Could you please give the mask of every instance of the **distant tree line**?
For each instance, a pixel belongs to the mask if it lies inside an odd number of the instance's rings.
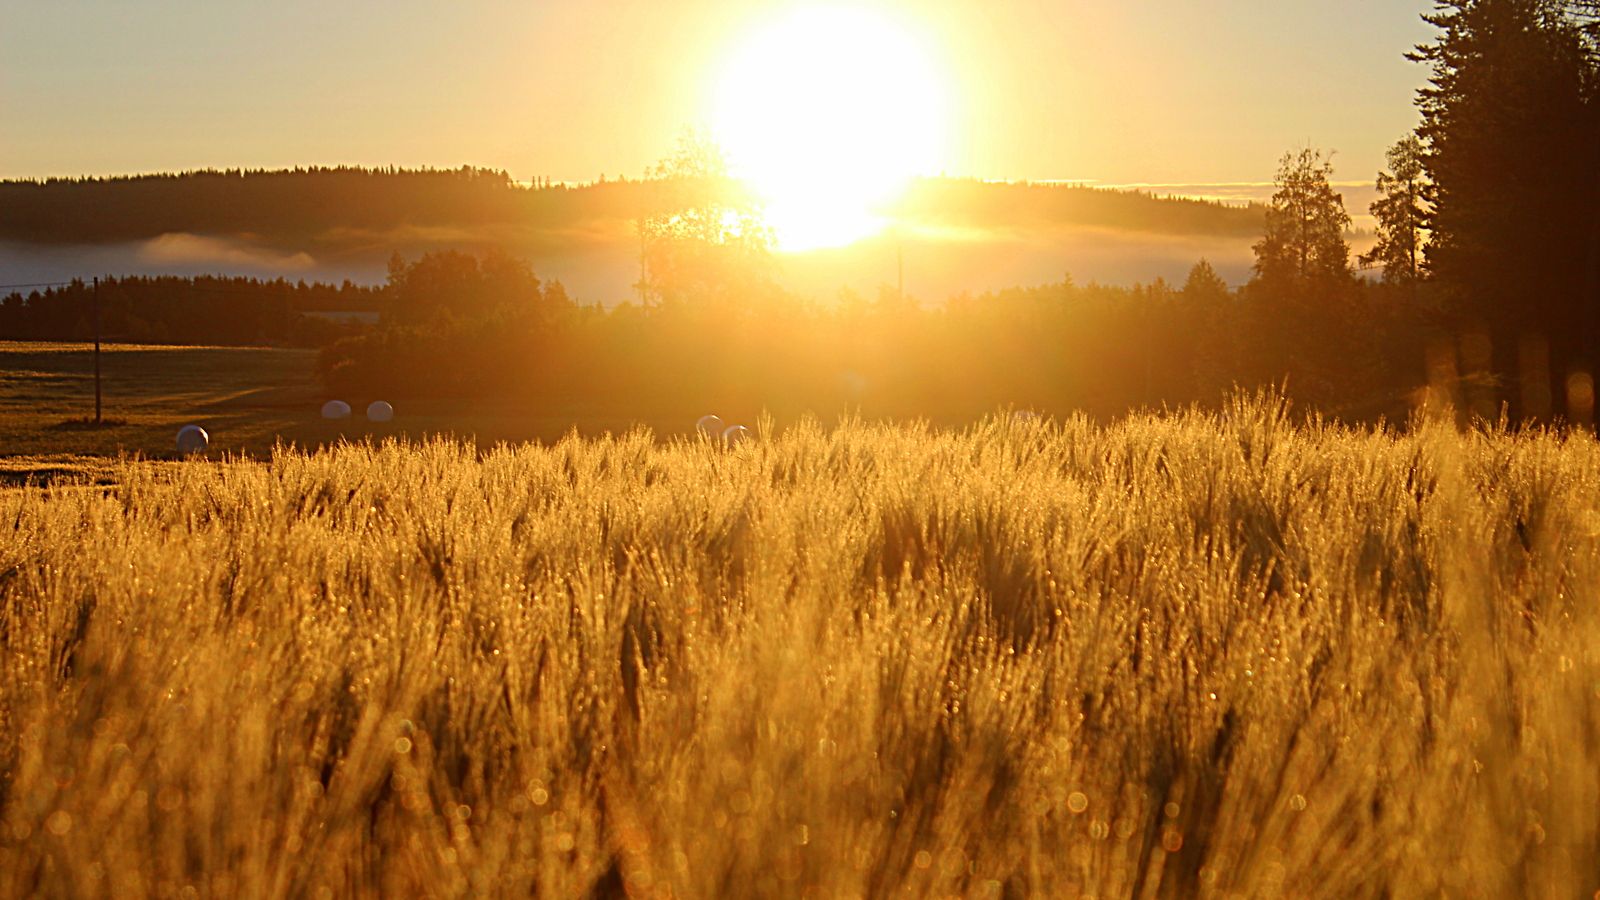
[[[491,244],[498,228],[556,229],[599,220],[634,221],[682,208],[685,193],[725,193],[738,190],[724,174],[714,179],[655,177],[572,186],[541,180],[527,186],[515,182],[504,172],[467,167],[456,170],[317,168],[276,171],[232,170],[101,178],[0,181],[0,240],[40,243],[99,243],[149,239],[166,233],[247,234],[274,246],[316,249],[366,241],[406,228],[453,227]],[[975,227],[1046,223],[1218,235],[1249,234],[1259,227],[1261,210],[1200,201],[1158,198],[1139,192],[1053,184],[998,184],[958,179],[928,179],[915,183],[903,203],[905,214]]]
[[[102,278],[98,288],[102,334],[106,340],[147,343],[235,345],[322,346],[361,329],[316,313],[356,312],[383,313],[389,305],[386,291],[345,281],[342,285],[214,276],[185,277],[181,276]],[[64,285],[0,296],[0,340],[84,341],[93,338],[95,293],[92,283],[80,280]]]
[[[1241,204],[1177,196],[1158,196],[1145,191],[1089,187],[1069,184],[1028,182],[993,182],[974,179],[942,178],[915,181],[895,211],[912,220],[982,228],[1012,229],[1080,224],[1167,234],[1200,234],[1222,236],[1247,236],[1259,232],[1265,211],[1263,205],[1253,202]]]
[[[525,190],[514,184],[506,173],[467,167],[457,170],[417,170],[340,167],[272,171],[252,170],[204,171],[105,178],[85,178],[0,182],[0,239],[39,243],[95,243],[145,239],[168,233],[230,234],[253,233],[270,241],[304,243],[340,229],[387,230],[406,225],[471,225],[511,221],[526,212],[525,195],[538,195],[546,206],[560,207],[561,188]]]
[[[1285,317],[1279,295],[1261,282],[1233,290],[1202,260],[1180,286],[1161,281],[1127,287],[1072,282],[961,296],[927,307],[884,287],[872,299],[846,292],[830,303],[803,302],[768,284],[736,298],[714,293],[687,296],[670,287],[650,302],[605,309],[574,305],[561,292],[508,261],[437,252],[391,269],[395,314],[379,329],[336,342],[321,353],[321,377],[335,395],[413,398],[494,398],[646,417],[711,409],[752,418],[765,409],[780,415],[845,413],[959,420],[1007,406],[1058,414],[1080,411],[1109,416],[1132,408],[1219,401],[1237,384],[1278,384],[1287,376],[1294,396],[1348,419],[1404,418],[1422,371],[1423,321],[1397,315],[1386,286],[1349,277],[1336,308],[1307,303],[1300,316]],[[1366,332],[1345,329],[1347,316],[1383,324]]]

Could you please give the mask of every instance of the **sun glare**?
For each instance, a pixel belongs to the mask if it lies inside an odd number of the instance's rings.
[[[878,13],[857,7],[807,7],[787,14],[750,34],[726,62],[716,84],[712,129],[736,175],[746,180],[765,202],[765,214],[782,250],[795,251],[841,246],[876,233],[886,225],[880,211],[914,176],[936,172],[944,165],[947,136],[948,92],[932,54],[906,27]]]

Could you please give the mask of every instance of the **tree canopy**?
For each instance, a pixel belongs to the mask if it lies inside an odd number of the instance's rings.
[[[729,307],[772,290],[768,283],[775,236],[762,218],[760,206],[745,188],[732,178],[721,149],[704,134],[690,131],[681,137],[675,152],[652,169],[650,178],[666,186],[657,206],[637,222],[641,246],[640,294],[647,303],[697,302]]]
[[[1550,338],[1558,366],[1594,366],[1600,293],[1595,260],[1600,248],[1600,75],[1596,67],[1592,5],[1548,0],[1441,0],[1435,13],[1424,18],[1440,30],[1437,38],[1409,55],[1429,68],[1429,84],[1419,92],[1424,171],[1433,184],[1434,207],[1425,259],[1456,327],[1482,329],[1493,339],[1499,372],[1510,375],[1519,369],[1513,355],[1520,335],[1538,334]]]
[[[1351,222],[1340,195],[1330,186],[1331,165],[1318,150],[1307,148],[1283,155],[1275,180],[1276,190],[1267,209],[1264,237],[1253,246],[1256,256],[1255,272],[1259,283],[1296,292],[1345,280],[1350,276],[1349,248],[1344,235]]]
[[[1424,150],[1416,135],[1407,135],[1387,151],[1388,172],[1379,172],[1377,179],[1378,198],[1369,207],[1377,223],[1377,241],[1371,250],[1359,258],[1362,265],[1381,266],[1385,281],[1396,284],[1413,285],[1421,276],[1423,247],[1426,236],[1428,216],[1427,199],[1429,188],[1424,172]]]

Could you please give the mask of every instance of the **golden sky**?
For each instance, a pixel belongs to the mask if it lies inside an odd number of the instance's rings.
[[[125,173],[200,168],[347,164],[501,168],[519,179],[593,180],[601,175],[637,177],[668,152],[686,125],[711,125],[730,64],[771,23],[811,4],[774,0],[548,0],[533,2],[115,0],[0,0],[0,177]],[[1111,183],[1205,184],[1270,180],[1278,155],[1304,144],[1335,150],[1339,178],[1371,179],[1384,149],[1415,123],[1412,99],[1424,73],[1401,53],[1432,34],[1418,18],[1428,0],[1149,0],[1140,4],[1101,2],[861,2],[832,3],[893,22],[940,74],[947,141],[932,164],[947,174],[1006,179],[1072,179]],[[819,68],[829,65],[825,46],[814,55]],[[812,58],[803,44],[788,59]]]

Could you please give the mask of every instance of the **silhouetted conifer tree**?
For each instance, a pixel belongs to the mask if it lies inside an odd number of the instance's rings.
[[[1239,378],[1241,323],[1237,306],[1228,286],[1207,260],[1201,259],[1190,270],[1180,293],[1190,321],[1199,325],[1194,336],[1194,385],[1196,395],[1205,400],[1217,398]]]
[[[1600,301],[1595,255],[1600,252],[1600,109],[1592,25],[1578,4],[1553,0],[1441,0],[1436,13],[1423,18],[1441,30],[1437,39],[1408,55],[1431,69],[1429,85],[1418,93],[1425,169],[1434,186],[1435,206],[1426,257],[1457,328],[1483,330],[1492,338],[1496,371],[1507,377],[1518,372],[1514,351],[1523,335],[1547,338],[1557,370],[1593,366]]]
[[[1370,210],[1377,222],[1377,241],[1371,250],[1360,257],[1361,264],[1382,266],[1385,282],[1405,286],[1414,286],[1421,276],[1422,253],[1427,225],[1427,200],[1428,188],[1423,169],[1423,150],[1420,140],[1414,135],[1407,135],[1388,150],[1387,157],[1389,171],[1377,175],[1378,199],[1371,204]]]

